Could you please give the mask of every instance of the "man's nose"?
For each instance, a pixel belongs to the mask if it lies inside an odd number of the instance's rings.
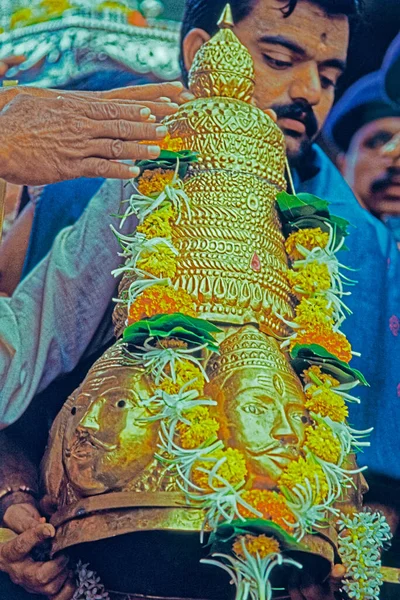
[[[295,101],[302,100],[313,106],[317,105],[321,99],[321,84],[320,77],[317,65],[310,61],[308,61],[297,66],[295,70],[293,81],[290,88],[290,95],[292,100]]]
[[[99,399],[94,402],[86,412],[79,424],[78,429],[82,429],[94,431],[99,431],[100,427],[100,423],[101,411],[103,405],[103,401]]]
[[[286,414],[283,406],[279,404],[278,410],[273,428],[271,433],[273,438],[279,441],[283,444],[296,444],[300,441],[296,433],[292,427]]]

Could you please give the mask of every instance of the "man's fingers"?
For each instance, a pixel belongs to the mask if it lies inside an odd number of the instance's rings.
[[[63,555],[53,560],[48,561],[40,563],[37,563],[38,565],[36,574],[38,582],[43,585],[46,585],[61,576],[68,575],[67,566],[69,561],[67,557]],[[60,588],[59,588],[52,593],[58,592]],[[64,577],[65,582],[66,577]]]
[[[44,541],[54,536],[55,532],[54,527],[49,524],[40,524],[22,533],[12,540],[4,545],[1,549],[4,559],[14,562],[21,560],[27,557],[34,547],[40,544]]]
[[[168,97],[174,102],[180,104],[194,98],[192,94],[186,90],[181,82],[175,81],[176,82],[171,82],[156,84],[151,84],[129,87],[108,91],[103,93],[103,97],[110,99],[117,98],[122,98],[134,100],[156,100],[161,97]]]
[[[27,59],[24,55],[15,55],[13,56],[9,56],[2,59],[0,60],[5,63],[9,66],[9,67],[16,66],[22,63]]]
[[[133,167],[122,163],[114,162],[113,161],[99,158],[88,158],[79,162],[79,171],[76,175],[77,177],[100,178],[115,179],[128,180],[138,176],[140,171],[138,167]]]
[[[49,600],[71,600],[75,592],[76,588],[75,580],[73,576],[69,576],[69,577],[60,591],[55,595],[49,596]]]
[[[3,518],[5,525],[13,531],[19,534],[26,530],[36,526],[39,522],[44,524],[45,520],[40,514],[34,505],[24,503],[11,505],[6,511]]]
[[[45,595],[49,597],[53,596],[59,593],[62,589],[69,577],[69,572],[66,568],[65,570],[51,581],[43,585],[40,585],[37,589],[41,595]]]
[[[95,139],[88,145],[87,152],[88,156],[114,160],[141,160],[154,159],[158,157],[160,153],[160,149],[158,145],[144,144],[140,144],[136,142],[122,142],[121,140],[99,139]]]
[[[167,130],[165,126],[155,123],[134,123],[122,120],[116,121],[106,121],[90,125],[87,131],[87,137],[92,138],[108,138],[112,140],[136,141],[145,140],[163,140],[167,134]]]

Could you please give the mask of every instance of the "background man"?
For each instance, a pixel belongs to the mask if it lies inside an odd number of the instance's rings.
[[[400,220],[392,217],[400,217],[400,157],[392,157],[384,153],[384,148],[400,131],[400,109],[383,97],[382,78],[380,71],[365,77],[349,88],[334,108],[329,117],[324,132],[325,138],[339,150],[337,162],[343,175],[355,194],[361,205],[392,228],[397,237],[397,241],[400,242]]]

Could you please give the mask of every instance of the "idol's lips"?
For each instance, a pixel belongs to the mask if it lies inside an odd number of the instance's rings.
[[[88,437],[81,438],[71,447],[70,454],[78,458],[86,458],[92,454],[93,449],[101,449],[107,452],[111,452],[117,449],[118,446],[115,444],[109,444],[98,439],[92,436]]]
[[[287,447],[283,448],[281,447],[277,447],[269,448],[267,447],[260,450],[255,451],[253,450],[247,449],[248,453],[255,457],[265,456],[266,455],[271,458],[271,460],[281,459],[286,460],[291,460],[295,459],[298,455],[298,451],[294,448],[292,450]]]

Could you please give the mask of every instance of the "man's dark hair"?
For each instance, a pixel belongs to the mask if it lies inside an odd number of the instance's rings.
[[[189,31],[195,28],[199,28],[205,31],[211,36],[215,34],[218,29],[217,22],[228,0],[185,0],[185,8],[181,30],[181,50],[180,61],[182,73],[186,84],[187,84],[187,73],[184,64],[182,49],[183,41]],[[354,21],[361,9],[362,0],[307,0],[320,7],[325,11],[327,15],[344,15],[348,17],[350,22]],[[234,22],[238,23],[249,15],[257,2],[261,2],[264,0],[230,0],[230,4]],[[281,10],[284,17],[288,17],[295,10],[298,0],[276,0],[282,4]]]

